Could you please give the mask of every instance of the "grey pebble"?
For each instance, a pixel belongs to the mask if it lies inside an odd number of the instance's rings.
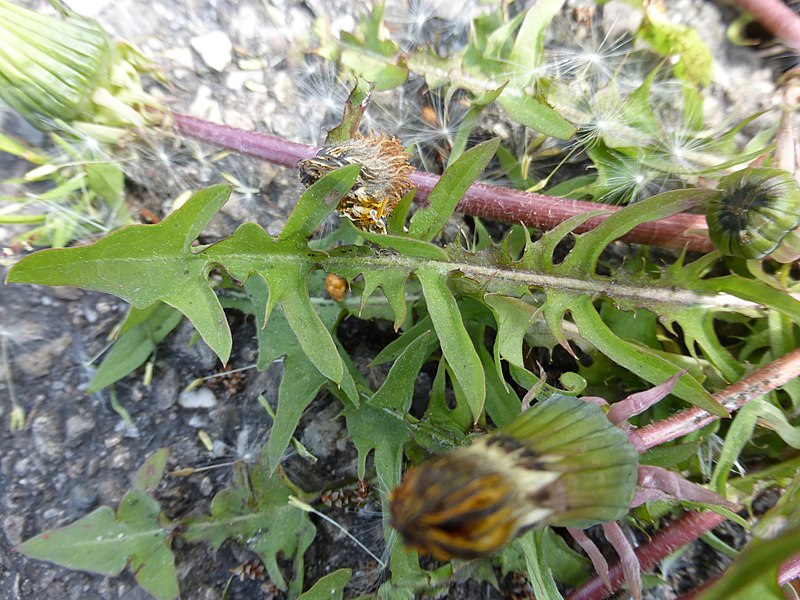
[[[94,505],[97,501],[98,496],[96,491],[93,490],[81,483],[77,483],[70,491],[67,498],[67,517],[71,520],[79,518],[87,513]]]
[[[20,544],[23,540],[23,530],[25,522],[25,517],[17,514],[15,515],[9,515],[3,519],[3,531],[9,543],[14,546]]]
[[[67,442],[75,442],[86,433],[92,430],[94,426],[94,422],[87,419],[79,415],[73,415],[68,418],[65,424],[65,434]]]
[[[33,442],[37,452],[47,458],[55,458],[59,456],[63,453],[63,438],[60,428],[60,422],[52,415],[43,415],[36,418],[31,425],[31,430],[33,438]]]

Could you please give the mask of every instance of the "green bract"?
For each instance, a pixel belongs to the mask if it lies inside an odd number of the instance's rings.
[[[41,118],[58,118],[68,121],[87,116],[91,108],[91,96],[96,87],[108,85],[111,73],[110,62],[112,48],[110,41],[102,28],[96,22],[78,17],[59,19],[38,14],[1,0],[0,9],[0,97],[28,120],[38,125]]]
[[[138,77],[140,70],[148,70],[145,59],[131,47],[124,44],[113,44],[103,29],[97,22],[66,11],[63,18],[50,17],[19,7],[5,0],[0,0],[0,98],[37,128],[50,129],[54,121],[83,121],[107,125],[144,125],[145,119],[139,111],[145,105],[156,107],[158,103],[142,90]]]
[[[720,179],[720,193],[712,197],[707,204],[706,216],[711,240],[721,253],[748,259],[757,259],[765,257],[775,250],[789,233],[800,225],[800,189],[791,174],[780,169],[764,168],[748,168]]]

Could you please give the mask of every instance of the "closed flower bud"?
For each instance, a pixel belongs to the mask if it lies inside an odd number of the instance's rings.
[[[800,188],[790,173],[779,169],[765,168],[747,168],[720,179],[720,192],[707,205],[706,214],[710,239],[722,254],[749,259],[758,259],[769,255],[781,246],[797,246],[795,229],[800,225]]]
[[[408,471],[403,481],[391,494],[391,524],[410,546],[443,560],[454,558],[470,559],[491,554],[528,529],[549,525],[584,527],[620,518],[625,515],[636,490],[638,454],[623,431],[612,425],[598,406],[570,397],[555,397],[538,404],[504,427],[468,446],[433,459]]]
[[[70,13],[62,18],[46,16],[18,6],[6,0],[0,0],[0,99],[39,129],[52,128],[52,122],[59,120],[67,122],[84,121],[104,125],[143,126],[147,119],[143,106],[157,107],[157,102],[142,90],[138,77],[143,58],[132,48],[124,44],[113,45],[103,28],[95,21]]]

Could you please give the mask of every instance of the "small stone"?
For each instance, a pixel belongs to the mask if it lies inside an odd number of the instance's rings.
[[[104,315],[111,313],[115,310],[115,306],[110,303],[105,301],[101,301],[94,306],[99,314]]]
[[[166,411],[172,408],[178,397],[178,373],[173,369],[169,369],[158,374],[152,387],[152,399],[159,411]]]
[[[189,409],[207,409],[214,408],[217,404],[217,400],[213,392],[207,388],[200,388],[196,390],[185,390],[178,395],[178,403],[181,407]]]
[[[25,475],[29,471],[31,462],[28,457],[24,457],[15,462],[13,469],[14,474],[19,475]]]
[[[237,65],[240,70],[245,71],[263,71],[264,64],[261,59],[255,58],[244,58],[237,61]]]
[[[268,92],[268,88],[263,84],[252,81],[246,81],[244,87],[249,91],[262,95],[266,94]]]
[[[604,5],[602,15],[602,20],[604,29],[608,38],[612,40],[626,36],[634,37],[639,28],[644,17],[644,12],[636,9],[626,3],[622,0],[611,0]]]
[[[243,129],[254,129],[254,124],[251,117],[237,110],[226,110],[223,115],[223,121],[226,125]]]
[[[43,415],[36,418],[31,425],[34,446],[38,452],[47,458],[55,458],[59,456],[63,453],[62,435],[59,429],[59,421],[53,416],[47,415]]]
[[[263,79],[263,73],[251,71],[246,71],[232,70],[227,73],[225,84],[227,88],[236,91],[242,90],[247,82],[257,81],[259,78]]]
[[[122,446],[118,446],[112,454],[110,461],[110,465],[114,468],[130,468],[132,463],[130,451],[126,448]]]
[[[200,487],[200,491],[203,496],[210,496],[214,489],[213,485],[209,477],[205,477],[201,480]]]
[[[94,426],[94,422],[77,415],[75,415],[68,418],[65,424],[65,429],[66,441],[74,441],[81,437],[87,432],[92,430]]]
[[[232,43],[226,34],[222,31],[215,31],[203,35],[194,37],[190,41],[192,48],[198,53],[205,64],[210,68],[218,72],[223,71],[230,63],[232,59]]]
[[[81,292],[77,287],[58,287],[52,288],[52,294],[56,297],[62,300],[76,300],[81,297]]]
[[[230,452],[230,448],[227,444],[220,440],[215,439],[212,443],[212,448],[211,453],[214,458],[221,458],[227,456]]]
[[[25,521],[25,517],[18,514],[6,516],[3,521],[3,531],[9,543],[13,546],[19,545],[23,540],[23,530]]]
[[[190,114],[197,117],[212,121],[221,121],[221,108],[219,102],[214,100],[211,88],[201,83],[198,87],[194,98],[189,108]]]
[[[193,414],[189,419],[187,423],[189,427],[196,429],[207,427],[208,423],[207,418],[196,414]]]
[[[16,453],[8,453],[0,459],[0,473],[6,476],[10,475],[14,469],[14,465],[16,461]]]
[[[164,57],[172,61],[175,65],[194,71],[194,59],[190,49],[187,47],[168,48],[162,53]]]
[[[18,355],[14,362],[15,366],[23,372],[29,375],[40,377],[47,375],[50,371],[52,365],[55,358],[61,355],[64,351],[72,342],[72,337],[68,335],[64,335],[43,345],[34,351]]]
[[[122,440],[123,436],[118,434],[115,434],[104,439],[104,444],[106,448],[110,449],[119,444]]]
[[[92,478],[96,476],[100,470],[101,466],[101,457],[93,457],[89,462],[86,469],[86,478]]]
[[[315,456],[321,459],[331,456],[335,446],[332,441],[337,439],[341,431],[342,427],[341,423],[335,420],[322,417],[318,417],[308,424],[303,431],[303,442],[307,449]]]
[[[257,43],[259,32],[262,26],[262,22],[259,14],[252,6],[246,5],[239,8],[237,16],[233,21],[233,26],[235,27],[236,39],[240,45],[248,45],[253,43]]]
[[[290,75],[287,72],[281,71],[276,73],[273,80],[272,91],[277,101],[284,106],[288,105],[291,101],[294,93],[295,85],[294,81]]]
[[[46,521],[55,521],[61,517],[61,511],[56,508],[49,508],[42,513],[42,518]]]
[[[86,320],[89,324],[93,324],[97,322],[98,318],[98,313],[94,308],[86,306],[83,310],[83,315]]]

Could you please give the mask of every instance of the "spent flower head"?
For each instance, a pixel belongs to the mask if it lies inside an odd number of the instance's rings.
[[[386,219],[403,196],[412,187],[410,176],[413,169],[408,162],[408,157],[400,141],[394,136],[383,133],[367,137],[359,134],[344,142],[323,146],[313,158],[303,160],[298,163],[300,180],[309,186],[334,169],[353,164],[361,165],[360,172],[352,189],[341,201],[337,209],[340,215],[348,218],[361,230],[382,233],[386,232]]]

